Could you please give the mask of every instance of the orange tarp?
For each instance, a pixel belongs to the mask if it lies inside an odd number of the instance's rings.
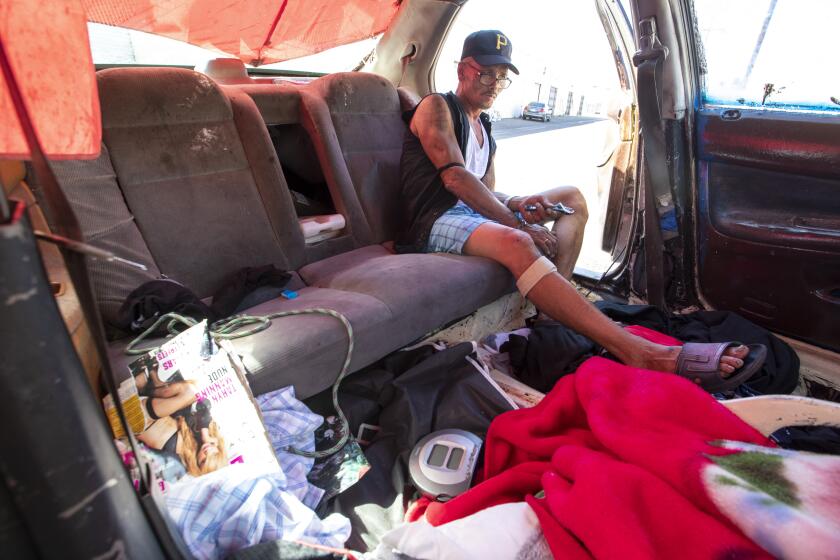
[[[398,9],[399,0],[82,0],[90,21],[148,32],[231,54],[248,64],[261,65],[316,53],[332,47],[371,37],[385,30]]]
[[[32,0],[0,0],[0,35],[45,153],[52,158],[76,158],[95,157],[100,150],[101,130],[99,104],[85,20],[150,32],[231,54],[248,63],[259,65],[313,54],[332,47],[373,36],[385,30],[398,10],[399,0],[39,0],[36,11]],[[0,157],[26,159],[29,154],[5,81],[0,73]]]
[[[99,154],[101,134],[99,103],[84,11],[80,0],[39,0],[37,6],[30,0],[0,0],[0,37],[44,152],[52,158],[94,157]],[[0,72],[0,158],[28,159],[29,149],[19,123],[6,81]]]

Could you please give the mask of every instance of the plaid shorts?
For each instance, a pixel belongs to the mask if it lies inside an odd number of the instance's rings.
[[[451,208],[435,221],[430,232],[426,248],[426,252],[437,252],[461,254],[464,245],[474,230],[484,223],[493,221],[477,212],[459,200],[455,206]]]

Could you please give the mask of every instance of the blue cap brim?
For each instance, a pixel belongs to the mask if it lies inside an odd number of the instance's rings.
[[[519,75],[518,69],[511,63],[509,59],[501,55],[474,55],[472,58],[479,64],[483,66],[489,66],[503,64],[507,66],[514,74]]]

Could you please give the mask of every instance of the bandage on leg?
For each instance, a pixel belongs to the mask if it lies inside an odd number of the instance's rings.
[[[516,282],[517,287],[521,294],[526,297],[531,290],[541,279],[547,275],[557,271],[556,267],[549,259],[544,256],[539,256],[525,271]]]

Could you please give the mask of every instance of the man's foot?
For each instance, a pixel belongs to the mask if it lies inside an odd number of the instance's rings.
[[[649,347],[646,348],[635,357],[626,361],[627,365],[647,369],[676,373],[678,359],[683,347],[664,346],[651,343]],[[749,353],[749,348],[743,344],[739,346],[727,348],[719,360],[718,371],[720,376],[725,379],[733,375],[744,365],[744,361]]]

